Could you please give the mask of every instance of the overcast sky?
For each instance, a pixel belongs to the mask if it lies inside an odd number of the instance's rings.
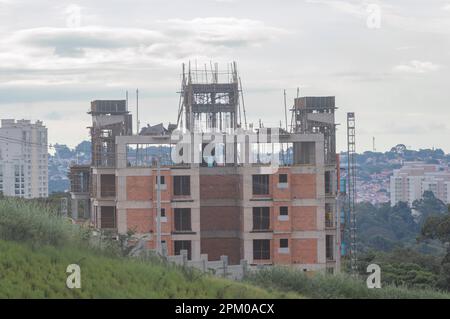
[[[88,137],[89,117],[86,113],[92,99],[124,99],[126,90],[140,89],[140,115],[142,124],[176,123],[180,82],[181,63],[196,60],[200,66],[211,61],[222,63],[237,61],[244,88],[247,113],[250,123],[261,119],[267,127],[277,125],[283,119],[283,89],[287,89],[289,102],[293,100],[298,86],[302,95],[335,95],[338,108],[338,150],[346,149],[345,112],[355,111],[357,120],[357,151],[372,150],[372,137],[376,138],[376,150],[384,151],[399,143],[415,148],[439,147],[450,153],[450,0],[333,1],[329,0],[107,0],[84,1],[0,0],[0,118],[42,119],[49,129],[49,141],[74,145]],[[135,104],[133,95],[129,100],[132,112]]]

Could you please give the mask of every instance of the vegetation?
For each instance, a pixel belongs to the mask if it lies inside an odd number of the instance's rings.
[[[58,216],[57,211],[38,201],[30,201],[18,199],[5,198],[0,201],[0,239],[29,243],[34,246],[45,245],[61,246],[70,244],[73,245],[83,245],[88,241],[86,237],[88,235],[88,231],[70,223],[69,221]]]
[[[432,192],[426,191],[422,199],[414,202],[412,206],[415,213],[415,218],[411,209],[404,203],[400,203],[393,207],[388,204],[380,205],[376,207],[368,203],[358,204],[358,218],[360,249],[363,253],[360,257],[360,270],[364,271],[368,264],[376,263],[382,268],[382,283],[418,288],[429,288],[450,291],[450,253],[449,249],[450,239],[450,216],[448,208],[443,202],[436,198]]]
[[[381,280],[383,285],[388,285],[403,286],[411,288],[430,289],[447,289],[440,285],[440,279],[441,257],[430,255],[426,255],[410,248],[406,249],[398,248],[390,252],[371,251],[359,257],[359,265],[360,275],[366,275],[365,271],[369,264],[376,264],[380,266],[382,270]]]
[[[424,223],[421,232],[420,240],[438,240],[446,246],[447,248],[445,256],[442,258],[439,273],[439,281],[437,286],[450,291],[450,207],[449,209],[449,213],[441,215],[433,215],[428,217]]]
[[[368,289],[364,280],[353,278],[345,274],[334,275],[324,274],[318,274],[310,276],[300,271],[287,268],[276,267],[269,269],[260,271],[251,275],[247,280],[251,283],[256,284],[266,288],[277,289],[286,289],[313,298],[368,298],[373,299],[377,298],[384,299],[407,299],[414,298],[429,299],[450,298],[450,294],[428,289],[413,289],[406,287],[396,287],[392,285],[385,285],[380,289]]]
[[[442,215],[447,212],[447,207],[443,202],[436,198],[432,192],[428,191],[424,193],[423,199],[414,202],[413,206],[416,216],[407,204],[401,202],[393,207],[386,203],[375,206],[367,202],[358,204],[357,208],[358,220],[358,237],[360,241],[360,251],[367,252],[372,250],[388,252],[400,248],[410,248],[426,254],[442,255],[445,249],[443,245],[437,240],[432,238],[428,241],[417,241],[420,236],[421,229],[428,217]]]
[[[297,293],[284,293],[268,289],[259,288],[249,284],[233,282],[224,279],[212,277],[153,260],[144,260],[113,257],[74,247],[67,247],[63,249],[50,246],[42,246],[38,249],[26,245],[13,242],[0,241],[0,249],[2,256],[0,260],[0,298],[300,298]],[[76,263],[81,267],[81,289],[67,289],[66,284],[66,266]]]
[[[110,240],[100,247],[95,245],[90,231],[73,224],[67,219],[59,216],[51,204],[34,201],[11,199],[0,199],[0,298],[241,298],[300,298],[304,296],[314,298],[446,298],[450,295],[428,289],[438,287],[444,282],[439,275],[442,269],[439,257],[428,258],[414,251],[394,251],[390,256],[385,253],[373,253],[361,259],[360,269],[364,269],[366,264],[376,262],[382,266],[383,289],[368,290],[363,280],[358,280],[345,275],[332,276],[324,275],[307,276],[302,272],[281,268],[266,270],[250,275],[246,282],[240,283],[206,275],[189,268],[175,266],[155,257],[129,258],[123,256],[124,249],[121,241]],[[69,264],[78,264],[81,268],[82,289],[67,289],[66,284],[67,274],[66,269]],[[424,237],[441,239],[431,226],[427,226],[428,232],[424,232]],[[430,222],[424,225],[434,225]]]
[[[104,245],[102,249],[94,246],[87,230],[72,224],[68,220],[61,217],[53,210],[39,202],[13,199],[1,199],[0,204],[0,298],[301,298],[297,293],[286,293],[204,275],[194,270],[167,264],[160,259],[150,258],[133,259],[121,257],[121,244]],[[78,264],[81,268],[82,289],[67,289],[66,284],[67,274],[66,269],[69,264]]]

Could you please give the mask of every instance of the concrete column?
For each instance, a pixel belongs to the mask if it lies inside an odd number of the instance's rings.
[[[79,216],[78,209],[78,200],[76,199],[71,199],[71,215],[74,220],[78,219],[78,214]]]

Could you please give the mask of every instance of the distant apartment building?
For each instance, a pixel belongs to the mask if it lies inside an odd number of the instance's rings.
[[[394,170],[393,174],[390,178],[390,193],[391,205],[393,206],[399,202],[406,202],[411,206],[414,201],[421,199],[425,191],[432,191],[437,198],[448,204],[450,203],[450,172],[448,168],[433,164],[426,164],[422,162],[406,162],[402,168]]]
[[[242,116],[237,72],[235,68],[229,74],[213,72],[201,80],[203,73],[183,72],[181,106],[177,125],[145,127],[136,134],[132,134],[132,123],[126,101],[93,101],[89,113],[92,117],[92,167],[74,166],[71,170],[72,192],[72,205],[77,211],[77,216],[89,216],[96,228],[124,234],[130,231],[147,240],[149,249],[157,248],[157,206],[161,206],[161,246],[168,255],[179,255],[181,250],[187,250],[189,259],[199,260],[202,254],[208,254],[209,260],[219,260],[222,255],[227,255],[232,265],[246,259],[251,265],[269,265],[278,264],[293,265],[305,271],[338,271],[340,266],[340,233],[337,226],[336,210],[337,178],[335,142],[335,97],[301,97],[296,99],[292,111],[292,130],[281,129],[279,135],[265,139],[262,128],[248,130]],[[175,162],[172,154],[182,155],[200,153],[205,154],[213,138],[215,142],[211,157],[203,158],[198,162],[188,161]],[[180,153],[178,134],[172,134],[177,127],[180,132],[195,132],[200,134],[199,140],[190,140]],[[228,132],[240,131],[247,137],[238,143],[239,136],[233,136],[231,141],[224,138],[223,143],[216,140],[217,136],[229,137]],[[261,159],[271,152],[280,159],[276,168]],[[160,199],[157,190],[158,169],[160,173]],[[224,74],[227,80],[220,82],[219,76]],[[223,160],[230,153],[233,161]],[[247,161],[250,156],[257,161]],[[89,208],[85,205],[89,197]]]
[[[40,120],[33,124],[28,120],[1,119],[0,136],[0,192],[6,196],[10,196],[26,198],[39,198],[48,197],[48,158],[47,135],[47,129]]]

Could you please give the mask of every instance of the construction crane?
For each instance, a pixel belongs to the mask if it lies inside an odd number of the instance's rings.
[[[352,111],[347,114],[347,157],[348,161],[347,172],[347,183],[348,193],[347,191],[349,218],[350,263],[352,274],[356,275],[358,271],[357,262],[357,226],[355,206],[356,202],[356,161],[355,157],[356,155],[355,132],[355,115]]]

